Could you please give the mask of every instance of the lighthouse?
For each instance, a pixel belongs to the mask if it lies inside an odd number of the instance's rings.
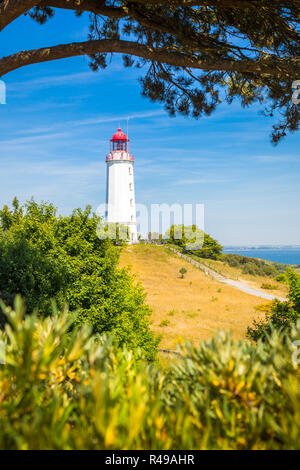
[[[107,172],[107,179],[106,198],[107,208],[106,217],[107,223],[118,223],[129,228],[129,243],[137,243],[136,211],[135,200],[134,175],[133,167],[134,161],[134,157],[130,154],[129,147],[129,140],[126,134],[119,128],[110,141],[110,153],[106,156]]]

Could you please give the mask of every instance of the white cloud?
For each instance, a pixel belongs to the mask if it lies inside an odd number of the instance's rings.
[[[20,131],[17,131],[16,134],[30,134],[49,133],[67,128],[70,130],[73,127],[79,127],[95,125],[109,123],[111,122],[118,123],[121,121],[131,120],[144,119],[150,118],[154,116],[159,116],[164,114],[164,110],[156,110],[154,111],[148,111],[132,113],[127,115],[107,116],[92,117],[84,119],[65,121],[58,123],[51,125],[53,126],[37,127],[28,129],[24,128]],[[45,138],[47,135],[45,134]]]
[[[15,82],[7,83],[7,87],[8,93],[12,92],[12,94],[16,92],[22,94],[27,91],[34,89],[48,88],[49,87],[67,85],[75,85],[83,83],[88,83],[101,80],[108,70],[102,70],[98,73],[93,72],[90,70],[86,70],[88,71],[74,73],[70,74],[52,75],[45,76],[27,80],[20,82]],[[109,70],[110,72],[114,71],[115,72],[120,70],[120,65],[113,65]]]
[[[299,160],[297,159],[299,158],[295,155],[260,155],[255,157],[256,161],[264,163],[291,162]]]
[[[70,133],[62,132],[58,133],[43,133],[38,135],[25,137],[21,137],[13,138],[8,140],[4,140],[0,141],[1,148],[3,151],[3,146],[7,145],[11,151],[13,145],[21,145],[29,143],[33,143],[47,140],[56,139],[59,137],[66,137],[70,135]]]
[[[189,179],[176,181],[175,185],[176,184],[182,184],[186,185],[201,184],[207,184],[212,183],[210,184],[225,183],[229,183],[234,181],[232,179],[212,178],[200,178],[198,179]]]

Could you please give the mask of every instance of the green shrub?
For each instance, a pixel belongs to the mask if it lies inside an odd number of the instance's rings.
[[[278,286],[270,284],[271,283],[263,283],[261,286],[262,289],[269,290],[275,290],[279,287]]]
[[[270,314],[271,313],[273,308],[273,303],[271,302],[267,302],[269,303],[265,303],[254,306],[254,310],[261,312]]]
[[[209,235],[205,233],[194,225],[190,226],[176,225],[172,225],[165,235],[165,241],[170,244],[177,245],[183,252],[194,255],[198,257],[210,259],[218,259],[223,249],[223,248],[218,242]],[[203,245],[202,247],[196,250],[188,250],[188,244],[196,243],[196,237]]]
[[[170,320],[166,319],[165,319],[161,321],[159,325],[161,327],[169,326],[170,324]]]
[[[176,311],[174,310],[169,310],[171,311],[167,312],[167,315],[170,316],[174,316],[174,315]]]
[[[256,276],[267,276],[274,277],[279,272],[278,268],[276,264],[272,264],[256,258],[251,258],[251,257],[233,254],[223,254],[221,259],[230,266],[241,269],[244,274],[248,274]]]
[[[71,311],[76,311],[76,322],[81,323],[86,322],[91,325],[95,333],[113,332],[115,339],[121,345],[125,343],[132,349],[140,346],[149,359],[153,359],[158,341],[150,331],[148,321],[150,311],[145,302],[145,295],[141,285],[135,285],[132,278],[125,269],[118,269],[120,248],[115,246],[110,239],[100,240],[97,235],[99,219],[88,206],[84,211],[77,209],[69,216],[57,216],[53,204],[38,204],[31,200],[21,208],[15,198],[13,210],[9,210],[7,206],[0,210],[0,282],[2,298],[5,300],[13,298],[15,294],[21,294],[30,313],[37,308],[39,315],[49,315],[53,299],[60,310],[67,303]]]
[[[252,327],[248,327],[247,332],[248,337],[256,341],[259,339],[265,340],[273,329],[289,332],[293,326],[300,317],[300,278],[297,274],[290,270],[286,273],[289,285],[289,294],[288,296],[289,300],[285,302],[281,302],[275,299],[266,312],[265,320],[254,321]]]
[[[292,342],[300,337],[300,324],[295,325],[287,337],[274,330],[265,342],[260,341],[255,345],[247,341],[234,341],[229,334],[221,333],[195,347],[187,342],[179,350],[183,357],[176,362],[170,371],[162,371],[154,365],[145,364],[138,349],[134,354],[125,349],[115,348],[111,339],[92,335],[88,325],[78,328],[67,311],[41,318],[35,314],[25,316],[19,299],[15,311],[7,311],[8,322],[5,331],[0,331],[0,341],[6,341],[6,364],[0,366],[1,407],[0,412],[0,449],[166,449],[298,449],[300,440],[300,371],[291,359],[294,351]]]
[[[185,267],[181,267],[183,268],[180,268],[179,273],[181,274],[181,278],[184,278],[184,276],[187,272],[187,269]]]
[[[282,274],[277,275],[275,278],[276,281],[279,282],[288,283],[288,279],[286,275],[287,274],[280,273]]]
[[[265,343],[261,341],[254,345],[245,341],[234,341],[229,334],[222,333],[196,347],[187,342],[180,352],[186,358],[175,367],[169,391],[173,399],[171,403],[175,414],[178,409],[189,409],[188,418],[192,424],[190,430],[190,438],[186,448],[223,449],[298,449],[300,440],[300,425],[298,418],[300,411],[300,376],[298,366],[291,360],[294,349],[292,342],[300,337],[300,322],[290,330],[290,336],[283,336],[273,330]],[[196,440],[195,433],[199,433]]]

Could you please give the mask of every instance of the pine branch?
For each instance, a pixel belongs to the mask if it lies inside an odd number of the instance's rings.
[[[290,60],[286,61],[282,59],[274,58],[269,58],[257,61],[248,59],[239,61],[237,60],[221,59],[210,61],[176,51],[176,48],[169,49],[165,48],[153,48],[136,42],[111,39],[105,39],[101,40],[93,40],[82,42],[59,45],[20,52],[0,59],[0,76],[24,66],[70,57],[85,55],[91,55],[99,53],[117,53],[128,54],[149,60],[164,63],[172,66],[195,69],[222,71],[228,71],[251,74],[268,74],[284,78],[295,73],[295,68],[299,69],[300,63],[299,59]]]

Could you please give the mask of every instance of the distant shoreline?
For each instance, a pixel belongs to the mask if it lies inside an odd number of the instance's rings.
[[[248,257],[257,258],[275,263],[285,264],[295,266],[300,266],[300,247],[235,247],[224,247],[223,254],[235,254]]]
[[[290,251],[296,250],[300,250],[300,245],[283,246],[285,245],[281,246],[224,246],[224,251],[236,250],[241,251],[246,250],[244,251],[257,250],[281,250],[279,251],[286,250],[292,250]]]

